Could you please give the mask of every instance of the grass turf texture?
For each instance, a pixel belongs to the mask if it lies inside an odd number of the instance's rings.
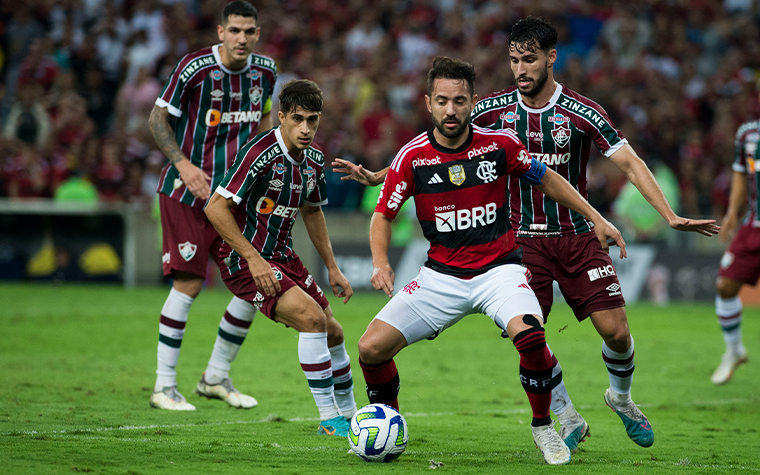
[[[198,410],[190,413],[153,410],[147,404],[154,380],[158,319],[168,288],[127,290],[104,286],[1,285],[0,290],[0,382],[0,449],[3,471],[9,473],[332,473],[417,473],[434,468],[443,473],[545,473],[550,470],[585,474],[760,473],[760,342],[760,310],[745,308],[744,333],[751,362],[738,370],[730,384],[718,388],[708,380],[724,349],[712,305],[630,306],[627,313],[637,344],[633,397],[651,421],[656,437],[654,447],[643,450],[628,439],[619,418],[604,405],[603,394],[609,382],[601,357],[600,339],[588,321],[578,325],[565,305],[557,304],[547,324],[547,338],[563,366],[566,384],[576,405],[591,427],[591,436],[566,468],[547,468],[531,439],[529,405],[517,378],[518,353],[486,316],[470,316],[435,339],[408,347],[396,358],[402,382],[400,403],[411,433],[406,453],[392,464],[368,464],[349,454],[346,440],[316,435],[317,413],[297,358],[297,333],[258,315],[231,372],[237,388],[259,399],[259,406],[250,410],[232,409],[222,402],[198,398],[192,392],[208,360],[222,313],[231,296],[226,290],[206,289],[191,309],[178,369],[179,389]],[[381,294],[358,294],[345,306],[332,298],[336,316],[342,323],[353,365],[355,390],[359,407],[368,403],[355,349],[358,339],[385,299]]]

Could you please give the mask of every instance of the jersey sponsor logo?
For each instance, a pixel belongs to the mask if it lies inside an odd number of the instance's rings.
[[[310,166],[309,166],[304,170],[304,174],[308,177],[313,177],[316,173],[315,169]]]
[[[277,173],[280,174],[284,173],[287,169],[287,167],[282,164],[278,164],[280,163],[276,164],[271,168]]]
[[[455,185],[459,186],[466,180],[466,175],[464,169],[462,165],[453,165],[448,168],[448,172],[450,180]]]
[[[211,100],[214,101],[221,101],[223,98],[224,94],[223,90],[219,89],[213,89],[210,94],[212,98]]]
[[[284,218],[291,218],[295,216],[298,210],[298,207],[290,207],[277,204],[270,198],[265,196],[262,196],[257,203],[256,208],[258,213],[267,215],[270,214]]]
[[[469,209],[461,209],[453,211],[435,214],[437,231],[442,232],[449,232],[465,230],[471,228],[484,227],[493,223],[496,219],[496,212],[497,208],[496,204],[492,202],[483,207],[476,207]]]
[[[300,184],[291,183],[290,188],[291,190],[298,191],[302,191],[302,185]]]
[[[489,183],[495,181],[498,177],[496,173],[496,162],[486,160],[480,162],[477,170],[476,175],[485,183]]]
[[[560,124],[560,125],[566,122],[569,122],[569,117],[565,116],[561,114],[557,113],[552,116],[548,116],[548,121],[556,124]]]
[[[403,287],[402,292],[404,292],[411,295],[414,291],[420,288],[420,286],[416,280],[413,280],[405,286]]]
[[[570,111],[572,111],[584,117],[594,123],[598,128],[602,128],[608,125],[607,121],[594,109],[569,98],[567,97],[562,99],[560,106]]]
[[[201,67],[213,64],[215,63],[215,58],[211,55],[199,58],[192,61],[185,67],[180,75],[180,80],[186,83],[191,77],[194,73],[198,71]]]
[[[519,153],[518,154],[517,159],[522,163],[526,165],[530,165],[531,161],[531,157],[525,149],[521,149]]]
[[[438,184],[443,183],[443,181],[440,176],[436,173],[435,173],[428,182],[428,184]]]
[[[552,136],[557,146],[561,148],[566,146],[570,139],[571,135],[571,131],[569,127],[558,127],[551,131]]]
[[[555,166],[568,163],[572,155],[568,152],[563,154],[547,153],[534,153],[532,154],[535,159],[547,165],[551,166]]]
[[[230,96],[232,100],[242,100],[242,92],[230,92]]]
[[[520,120],[521,116],[512,111],[508,111],[510,112],[502,113],[500,115],[500,119],[505,122],[511,124],[515,122],[516,120]]]
[[[249,93],[249,97],[252,104],[259,104],[262,98],[263,94],[263,90],[264,89],[259,86],[255,86],[251,88],[250,88],[248,92]]]
[[[254,55],[253,58],[253,63],[254,65],[266,67],[266,68],[274,70],[276,67],[275,61],[271,59]]]
[[[215,109],[209,109],[206,114],[205,121],[207,126],[212,127],[216,126],[220,124],[222,115],[220,111]]]
[[[397,210],[403,198],[402,192],[406,189],[408,185],[405,181],[401,181],[401,182],[397,184],[395,189],[391,195],[387,203],[387,207],[392,210]]]
[[[221,112],[215,109],[209,109],[206,114],[205,122],[207,126],[214,127],[223,124],[250,123],[259,122],[262,114],[261,111],[243,111]]]
[[[538,132],[532,131],[527,133],[527,138],[530,140],[538,141],[542,141],[544,137],[544,136],[543,132]]]
[[[193,244],[188,241],[178,244],[178,249],[181,256],[185,261],[189,261],[196,255],[197,245]]]
[[[279,281],[281,281],[283,277],[282,273],[279,269],[275,267],[271,267],[276,279]]]
[[[620,290],[621,288],[619,284],[615,283],[612,284],[606,287],[606,290],[610,291],[609,296],[615,296],[623,294]]]
[[[251,79],[253,80],[257,80],[259,77],[259,72],[257,71],[253,71],[246,74],[246,77]]]
[[[487,146],[471,149],[468,153],[468,158],[472,158],[478,155],[483,155],[495,151],[499,148],[499,144],[495,142]]]
[[[212,78],[217,81],[221,80],[224,76],[224,73],[220,70],[213,70],[211,73]]]
[[[424,158],[416,159],[412,161],[412,167],[414,168],[424,166],[429,166],[436,165],[441,163],[441,159],[438,155],[434,158],[430,159]]]
[[[720,266],[722,269],[726,269],[730,267],[733,263],[735,258],[734,254],[728,251],[726,251],[721,258],[720,262]]]
[[[590,281],[592,282],[602,278],[608,277],[616,274],[614,267],[610,265],[600,267],[596,268],[587,271]]]

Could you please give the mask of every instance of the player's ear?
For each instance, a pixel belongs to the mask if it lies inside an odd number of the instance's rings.
[[[286,117],[284,113],[282,111],[278,111],[278,118],[280,122],[280,123],[284,123],[285,117]]]
[[[430,96],[426,94],[425,97],[425,99],[428,111],[431,113],[432,113],[431,100]]]
[[[471,104],[473,110],[474,108],[477,103],[479,98],[477,94],[475,94],[472,97],[472,99]]]
[[[217,25],[218,40],[223,41],[224,26],[220,25]]]
[[[551,67],[553,66],[557,59],[557,51],[554,47],[549,51],[548,56],[548,66]]]

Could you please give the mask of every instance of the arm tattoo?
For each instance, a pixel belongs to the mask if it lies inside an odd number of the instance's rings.
[[[153,136],[158,146],[171,163],[175,164],[186,158],[177,143],[172,129],[165,117],[158,111],[154,110],[149,119],[149,126]]]

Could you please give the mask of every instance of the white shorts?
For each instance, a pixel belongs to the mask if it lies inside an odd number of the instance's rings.
[[[408,284],[391,299],[375,318],[385,322],[397,329],[405,336],[408,345],[437,335],[469,314],[482,313],[488,316],[505,332],[511,318],[527,314],[542,317],[541,309],[536,297],[528,284],[526,267],[514,264],[508,264],[497,267],[470,279],[463,279],[437,272],[427,267],[422,267],[417,277]]]

